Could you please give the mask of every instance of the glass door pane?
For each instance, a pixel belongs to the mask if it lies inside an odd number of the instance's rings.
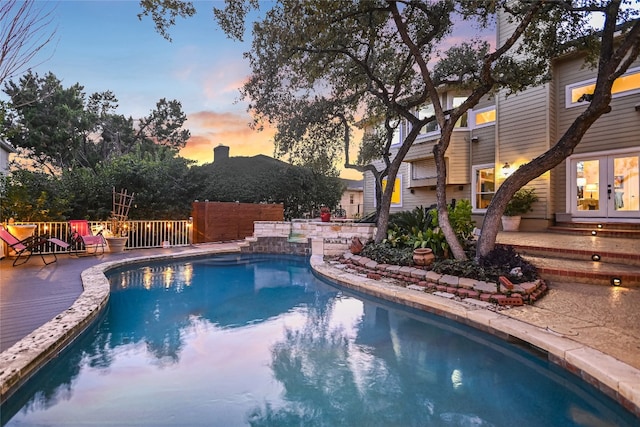
[[[576,168],[576,183],[577,194],[575,210],[581,214],[594,214],[601,210],[600,199],[600,159],[584,160],[575,162]]]
[[[609,181],[607,189],[608,205],[608,212],[609,216],[627,216],[640,211],[640,201],[639,192],[640,188],[639,167],[639,156],[635,155],[622,157],[610,156],[609,167]]]

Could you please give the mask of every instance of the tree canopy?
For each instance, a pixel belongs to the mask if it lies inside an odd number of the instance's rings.
[[[16,81],[11,80],[5,83],[4,91],[10,98],[11,107],[8,111],[4,125],[7,137],[14,147],[21,149],[22,155],[53,173],[78,166],[96,170],[100,162],[140,150],[151,154],[162,145],[175,151],[184,146],[191,134],[183,127],[187,119],[178,100],[160,99],[149,115],[138,120],[115,113],[119,102],[111,90],[86,96],[83,86],[78,83],[66,88],[52,72],[41,77],[30,71]]]
[[[338,178],[325,176],[307,168],[288,164],[266,156],[260,155],[252,157],[234,157],[205,165],[192,167],[192,182],[200,183],[194,194],[194,199],[203,200],[252,203],[283,203],[285,219],[299,218],[319,208],[323,204],[333,208],[337,205],[344,190],[344,186]]]
[[[607,110],[611,97],[611,85],[637,57],[640,43],[640,24],[636,19],[638,14],[629,1],[532,1],[458,2],[447,0],[429,2],[381,0],[352,2],[282,0],[272,4],[262,19],[254,23],[252,49],[247,54],[253,73],[241,92],[249,99],[258,126],[265,122],[277,124],[276,148],[295,156],[302,154],[335,159],[334,147],[342,142],[347,156],[353,130],[360,124],[385,124],[382,132],[362,140],[360,160],[372,158],[371,153],[381,153],[383,166],[380,171],[372,164],[351,164],[347,161],[345,166],[373,172],[380,192],[382,176],[393,182],[404,158],[422,128],[430,122],[436,121],[442,134],[433,151],[437,169],[437,194],[439,222],[456,258],[466,257],[449,223],[446,205],[446,165],[445,158],[455,123],[484,97],[502,91],[511,94],[542,83],[548,79],[552,58],[567,52],[582,51],[597,69],[598,82],[592,103],[552,148],[511,175],[497,191],[486,214],[477,254],[486,254],[495,244],[499,219],[510,197],[523,185],[557,165],[571,153],[591,124]],[[483,41],[479,32],[454,45],[452,36],[463,30],[491,28],[497,16],[508,23],[495,46]],[[393,186],[387,186],[380,198],[377,242],[385,235]],[[218,10],[219,23],[231,37],[238,37],[246,14],[235,15]],[[454,108],[441,103],[442,89],[466,92],[467,100]],[[401,120],[410,126],[396,150],[391,151],[392,135]],[[254,1],[228,0],[226,12],[257,5]],[[604,17],[604,24],[600,29],[589,24],[594,14]],[[434,113],[422,116],[419,108],[426,103],[432,104]]]

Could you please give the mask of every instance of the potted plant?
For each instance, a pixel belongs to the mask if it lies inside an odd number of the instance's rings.
[[[108,221],[109,225],[107,229],[102,233],[107,242],[110,252],[115,253],[124,251],[128,238],[128,231],[126,221],[111,217]]]
[[[105,235],[109,248],[110,252],[120,252],[124,251],[128,237],[128,227],[127,223],[129,210],[135,193],[128,194],[126,189],[117,194],[113,188],[113,207],[109,221],[109,233]]]
[[[532,204],[539,200],[534,188],[521,188],[516,192],[508,203],[503,214],[502,219],[503,231],[518,231],[522,215],[532,210]]]
[[[330,209],[326,206],[322,206],[320,212],[321,221],[324,222],[329,222],[331,217]]]

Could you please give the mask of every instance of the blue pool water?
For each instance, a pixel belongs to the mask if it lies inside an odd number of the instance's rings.
[[[606,397],[537,356],[462,325],[347,292],[313,277],[306,259],[294,257],[224,255],[212,258],[145,266],[111,273],[112,293],[107,312],[96,325],[1,408],[2,425],[15,426],[387,426],[634,426],[639,421]]]

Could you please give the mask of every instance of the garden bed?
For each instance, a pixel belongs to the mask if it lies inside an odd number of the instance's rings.
[[[541,279],[529,282],[513,284],[508,280],[497,283],[478,280],[469,278],[437,273],[427,267],[391,265],[379,263],[369,258],[346,252],[335,260],[356,272],[374,280],[393,279],[398,285],[420,291],[439,294],[444,297],[453,298],[471,298],[503,306],[517,306],[527,304],[531,304],[542,297],[548,289],[546,283]]]

